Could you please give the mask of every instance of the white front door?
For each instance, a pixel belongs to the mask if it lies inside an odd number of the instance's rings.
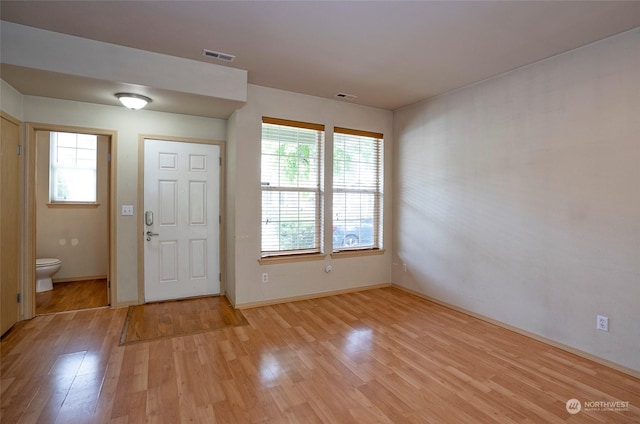
[[[142,225],[144,229],[144,285],[146,302],[187,297],[220,294],[220,146],[217,145],[144,139],[144,216]]]

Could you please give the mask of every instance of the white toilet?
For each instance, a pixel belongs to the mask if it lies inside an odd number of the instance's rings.
[[[36,293],[48,291],[53,289],[53,285],[51,277],[60,269],[62,262],[56,258],[41,258],[36,260]]]

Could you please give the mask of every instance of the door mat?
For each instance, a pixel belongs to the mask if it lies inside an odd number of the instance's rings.
[[[248,325],[247,321],[240,310],[234,309],[225,296],[215,296],[153,303],[131,306],[130,305],[120,338],[120,345],[124,345],[167,338],[189,335],[218,330],[229,327]]]

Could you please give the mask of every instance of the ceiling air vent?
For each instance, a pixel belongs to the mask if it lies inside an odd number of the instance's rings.
[[[347,100],[353,100],[357,98],[357,96],[341,92],[340,92],[336,94],[335,93],[335,97],[340,99]]]
[[[232,62],[235,58],[236,56],[224,53],[214,51],[205,49],[203,49],[203,56],[205,56],[215,58],[224,61],[228,62]]]

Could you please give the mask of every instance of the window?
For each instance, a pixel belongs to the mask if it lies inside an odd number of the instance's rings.
[[[56,132],[50,132],[50,202],[96,202],[97,144],[97,135]]]
[[[321,125],[263,117],[262,129],[261,170],[262,205],[261,230],[261,257],[322,252],[322,164],[324,129]]]
[[[379,134],[343,128],[335,128],[333,144],[333,251],[339,251],[361,249],[374,249],[382,247],[383,174],[383,135]]]

